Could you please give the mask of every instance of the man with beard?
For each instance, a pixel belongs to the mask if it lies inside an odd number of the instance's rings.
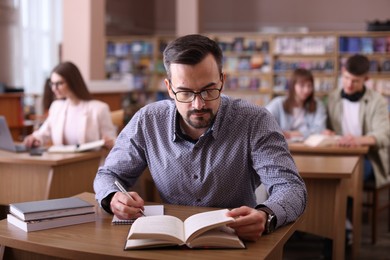
[[[179,38],[169,44],[164,52],[164,64],[167,74],[165,84],[172,100],[159,101],[148,105],[139,110],[119,135],[115,145],[106,159],[104,166],[99,169],[94,184],[97,200],[106,211],[114,214],[121,219],[128,219],[141,216],[144,203],[143,199],[135,192],[129,192],[133,199],[120,192],[113,182],[117,180],[127,188],[131,188],[147,166],[162,199],[167,204],[232,208],[228,215],[236,218],[236,222],[230,225],[243,240],[257,240],[260,236],[297,219],[305,210],[307,193],[304,183],[298,173],[281,130],[271,114],[266,109],[221,95],[226,77],[222,71],[222,52],[217,43],[204,36],[198,35],[188,35]],[[270,195],[264,203],[257,205],[256,201],[255,190],[262,182]]]

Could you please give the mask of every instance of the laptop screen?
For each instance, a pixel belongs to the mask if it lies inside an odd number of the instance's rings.
[[[0,149],[14,152],[17,152],[17,150],[10,131],[6,120],[4,116],[0,116]],[[25,151],[27,150],[25,149],[24,149]]]

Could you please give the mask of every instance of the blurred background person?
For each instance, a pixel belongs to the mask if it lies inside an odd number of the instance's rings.
[[[284,136],[288,139],[303,139],[312,134],[321,133],[326,128],[326,112],[325,107],[321,101],[315,98],[314,92],[314,77],[310,71],[302,68],[298,68],[293,73],[288,83],[288,94],[285,96],[274,97],[266,107],[273,115],[276,119],[283,131]]]
[[[338,145],[343,147],[366,146],[370,147],[368,154],[365,156],[364,173],[364,181],[375,180],[377,185],[382,185],[390,180],[389,167],[389,153],[388,148],[390,144],[390,127],[388,107],[387,101],[380,93],[366,87],[365,84],[369,77],[370,61],[365,55],[355,54],[347,59],[345,66],[342,69],[341,80],[342,88],[334,90],[328,97],[328,129],[324,133],[340,135],[341,137],[338,141]]]
[[[34,147],[51,144],[56,145],[65,145],[80,144],[105,139],[105,145],[109,150],[113,146],[116,135],[116,129],[113,125],[108,105],[106,103],[93,99],[77,66],[70,62],[63,62],[56,66],[52,71],[49,84],[55,96],[55,100],[51,102],[47,118],[40,128],[24,139],[24,143],[29,147]]]

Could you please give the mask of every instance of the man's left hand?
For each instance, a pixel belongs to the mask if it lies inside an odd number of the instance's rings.
[[[267,216],[265,212],[254,209],[246,206],[241,206],[243,207],[233,209],[227,213],[227,215],[236,219],[234,223],[229,224],[228,226],[234,229],[239,237],[243,239],[243,240],[254,241],[258,240],[260,236],[261,236],[265,229],[265,225],[267,218]]]

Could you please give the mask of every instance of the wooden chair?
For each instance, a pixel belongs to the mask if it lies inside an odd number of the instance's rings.
[[[117,110],[111,111],[111,118],[113,123],[117,130],[117,134],[118,133],[123,129],[124,125],[124,110],[122,109]]]
[[[363,203],[363,207],[370,208],[371,234],[371,243],[375,245],[377,238],[377,223],[378,213],[386,209],[388,210],[388,232],[390,232],[390,181],[380,187],[376,187],[375,180],[364,183],[363,189],[367,196],[367,200]],[[387,197],[385,201],[381,201],[382,192],[387,192]]]

